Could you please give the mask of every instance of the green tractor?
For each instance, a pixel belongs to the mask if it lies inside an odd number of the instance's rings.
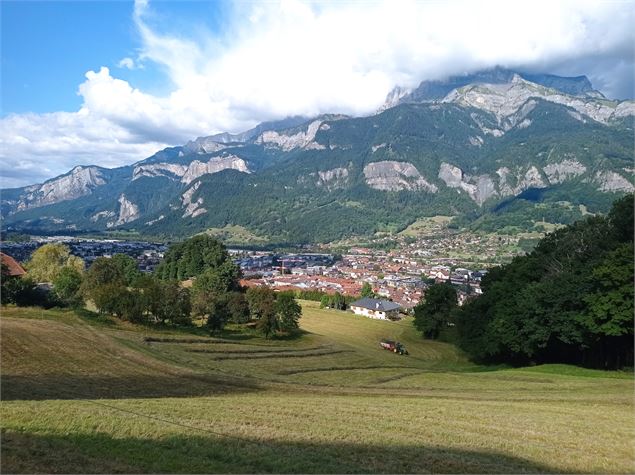
[[[385,340],[385,339],[380,341],[380,346],[384,349],[391,351],[400,355],[408,355],[408,352],[404,346],[400,342],[396,342],[392,340]]]

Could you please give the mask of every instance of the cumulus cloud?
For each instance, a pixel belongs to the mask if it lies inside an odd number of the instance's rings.
[[[136,161],[141,157],[147,157],[159,149],[165,147],[165,143],[149,140],[144,137],[137,135],[105,118],[93,114],[87,109],[83,108],[76,113],[58,112],[47,114],[12,114],[2,119],[0,131],[0,188],[9,188],[39,182],[66,172],[76,165],[87,165],[91,164],[107,167],[113,167]]]
[[[159,27],[152,6],[145,1],[136,1],[132,17],[140,38],[138,58],[124,58],[118,66],[130,68],[141,62],[154,62],[166,72],[172,91],[160,97],[142,91],[113,76],[107,68],[88,72],[79,89],[84,104],[78,112],[12,116],[2,119],[1,145],[11,145],[11,153],[1,158],[7,165],[16,158],[46,165],[38,170],[59,173],[80,161],[109,165],[120,165],[144,158],[161,146],[181,144],[194,137],[224,131],[238,132],[263,121],[287,116],[337,112],[358,115],[374,112],[395,85],[414,87],[423,79],[438,79],[498,65],[530,71],[576,75],[585,74],[609,97],[632,97],[634,65],[633,48],[634,2],[541,1],[526,3],[493,0],[481,2],[466,1],[436,2],[403,1],[308,3],[296,0],[263,3],[239,2],[230,9],[221,33],[170,33]]]

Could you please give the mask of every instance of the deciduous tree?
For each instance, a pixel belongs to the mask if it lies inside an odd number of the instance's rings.
[[[279,320],[279,330],[290,332],[296,330],[299,326],[299,320],[302,313],[302,309],[293,296],[292,294],[282,293],[277,295],[275,306],[275,311]]]
[[[38,282],[53,282],[64,267],[70,267],[75,269],[79,272],[84,272],[84,263],[82,259],[76,256],[71,255],[68,247],[60,243],[48,243],[35,250],[30,259],[25,265],[31,278]]]
[[[425,294],[425,299],[414,308],[414,325],[426,338],[437,339],[442,329],[450,322],[452,312],[457,304],[457,296],[454,287],[450,284],[445,283],[443,284],[435,284],[429,287]]]

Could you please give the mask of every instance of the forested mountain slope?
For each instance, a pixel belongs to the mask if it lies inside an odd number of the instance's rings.
[[[372,116],[352,118],[340,115],[324,115],[309,119],[297,117],[263,124],[242,134],[221,134],[197,139],[182,146],[165,149],[133,165],[111,170],[93,166],[77,167],[67,174],[38,185],[3,191],[2,212],[7,227],[40,232],[130,230],[153,236],[186,236],[210,228],[240,225],[255,234],[276,242],[324,242],[350,235],[367,235],[383,229],[401,229],[420,217],[439,214],[460,216],[458,223],[489,228],[510,224],[530,226],[539,214],[542,220],[566,224],[581,216],[581,205],[590,212],[605,212],[617,195],[633,191],[633,116],[635,108],[633,101],[610,101],[594,90],[585,78],[562,78],[546,75],[522,75],[500,69],[434,83],[424,83],[413,91],[394,91],[381,111]]]

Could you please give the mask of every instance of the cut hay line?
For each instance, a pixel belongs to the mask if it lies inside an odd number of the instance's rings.
[[[233,350],[211,349],[189,349],[185,351],[192,353],[227,354],[259,354],[282,353],[293,353],[324,350],[329,347],[323,346],[316,346],[318,347],[296,348],[283,348],[261,349],[243,349]],[[339,351],[338,349],[333,351]]]
[[[409,372],[407,373],[403,373],[387,377],[379,378],[371,382],[374,384],[381,384],[389,382],[395,381],[411,376],[418,374],[420,373],[418,372]]]
[[[350,350],[336,350],[332,351],[321,351],[309,352],[300,354],[296,353],[271,353],[259,354],[255,353],[239,355],[217,356],[210,358],[215,361],[228,360],[251,359],[249,360],[272,358],[300,358],[322,356],[326,356],[343,353],[348,353],[353,352]],[[222,354],[222,352],[215,352],[203,351],[189,350],[189,352],[212,354]]]
[[[180,344],[219,344],[238,345],[262,347],[269,347],[267,348],[275,347],[275,340],[272,340],[271,343],[261,343],[237,341],[232,339],[220,338],[186,338],[164,337],[144,337],[143,341],[146,343],[157,343]]]
[[[235,343],[228,340],[221,339],[215,338],[199,338],[195,339],[191,338],[180,338],[158,337],[145,337],[143,342],[152,343],[182,343],[186,344],[197,343]]]
[[[381,366],[375,365],[373,366],[336,366],[316,368],[311,368],[292,370],[282,370],[277,373],[279,375],[293,375],[298,374],[318,372],[341,371],[370,370],[368,369],[415,369],[420,370],[420,368],[391,365]]]

